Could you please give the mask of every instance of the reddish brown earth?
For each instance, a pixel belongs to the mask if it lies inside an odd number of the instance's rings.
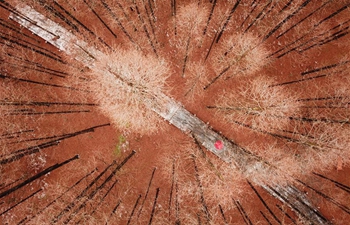
[[[76,132],[100,125],[106,125],[85,133],[63,140],[56,145],[42,149],[37,153],[22,157],[13,162],[1,164],[0,170],[0,193],[8,190],[56,163],[60,163],[78,154],[79,158],[40,178],[0,199],[1,224],[18,224],[23,218],[29,224],[43,224],[54,223],[54,218],[67,209],[57,223],[84,224],[141,224],[151,223],[156,224],[173,224],[178,220],[183,224],[226,224],[245,224],[234,200],[239,202],[253,224],[268,224],[262,213],[274,224],[278,223],[260,200],[239,170],[233,169],[204,149],[205,157],[192,138],[166,122],[162,122],[158,133],[141,135],[124,128],[119,128],[109,124],[111,120],[105,116],[93,105],[12,106],[4,103],[15,101],[95,103],[92,96],[86,92],[82,83],[72,83],[76,77],[85,77],[87,69],[25,29],[8,19],[7,3],[0,3],[1,27],[1,74],[10,77],[0,78],[0,111],[2,119],[0,126],[1,160],[16,151],[53,140],[60,135]],[[185,77],[181,77],[184,54],[184,43],[174,47],[174,28],[170,2],[154,1],[136,1],[150,34],[151,28],[143,3],[152,3],[157,19],[154,23],[155,35],[151,34],[159,56],[169,63],[171,73],[168,79],[171,95],[187,109],[237,144],[260,156],[265,157],[263,146],[275,142],[275,138],[235,124],[230,124],[206,106],[213,105],[223,92],[243,87],[257,76],[263,75],[272,79],[277,84],[331,72],[326,76],[285,86],[285,90],[302,98],[316,98],[333,95],[342,87],[349,95],[349,65],[301,77],[302,72],[348,60],[349,45],[348,35],[301,53],[293,52],[279,59],[273,58],[256,72],[238,76],[225,80],[226,74],[206,90],[201,89],[208,81],[201,84],[197,94],[192,98],[184,95],[188,90],[187,82],[194,80],[189,67]],[[324,197],[300,184],[296,184],[308,197],[311,203],[333,224],[346,224],[350,217],[350,200],[349,189],[341,189],[335,183],[312,174],[319,173],[346,186],[350,187],[349,158],[340,158],[337,162],[325,165],[316,165],[314,170],[296,174],[294,178],[302,180],[331,198]],[[116,34],[117,39],[101,23],[84,2],[73,3],[61,0],[57,2],[111,47],[134,48],[115,21],[102,6],[100,1],[87,1]],[[322,4],[317,1],[312,1],[261,45],[271,53],[293,41],[300,32],[311,29],[314,24],[346,5],[350,1],[333,1],[302,24],[277,40],[275,36],[312,12]],[[197,44],[190,47],[189,61],[202,63],[217,30],[224,22],[235,1],[219,1],[216,7],[206,35]],[[122,23],[146,54],[154,54],[137,15],[137,8],[129,1],[120,1],[129,20],[118,11]],[[289,207],[271,196],[257,184],[253,182],[255,188],[282,224],[304,224]],[[290,1],[279,1],[259,26],[252,26],[250,33],[259,40],[288,14],[277,13]],[[231,33],[242,32],[249,20],[240,28],[244,17],[252,10],[251,1],[241,1],[222,35],[221,41],[228,39]],[[114,159],[119,165],[133,150],[137,151],[102,189],[94,192],[110,174],[112,169],[87,191],[83,191]],[[326,31],[350,18],[349,7],[316,29]],[[56,17],[36,1],[23,1],[69,30],[68,24]],[[93,35],[77,25],[81,31],[74,34],[103,50],[107,48]],[[212,80],[217,74],[213,65],[206,63],[206,80]],[[269,1],[260,1],[252,15],[255,17]],[[57,5],[48,0],[46,6],[51,6],[71,20]],[[34,51],[38,50],[69,63],[65,64]],[[62,197],[40,214],[37,213],[62,194]],[[177,13],[188,1],[176,1]],[[200,1],[203,7],[210,11],[212,4],[208,1]],[[73,188],[69,188],[96,168],[98,169]],[[201,190],[210,216],[206,215],[201,198]],[[22,203],[15,205],[41,188],[40,192]],[[28,82],[28,80],[64,86],[60,87]],[[187,35],[178,30],[177,41]],[[105,1],[117,10],[117,2]],[[290,7],[298,6],[304,1],[294,1]],[[320,110],[315,113],[321,117],[328,112]],[[199,185],[194,165],[198,165]],[[121,202],[114,214],[111,213],[120,200]],[[208,61],[213,62],[214,56],[209,54]],[[46,112],[46,114],[30,115],[34,112]],[[148,192],[148,187],[154,170],[154,176]],[[278,206],[282,207],[288,215],[283,214]],[[5,1],[14,6],[17,1]],[[322,31],[315,30],[315,38]],[[343,155],[350,155],[348,147]],[[60,111],[64,114],[47,114]],[[8,115],[17,112],[25,115]],[[219,44],[214,44],[212,54]],[[22,46],[10,41],[17,40]],[[66,86],[80,89],[74,91]],[[221,206],[226,219],[219,210]],[[83,110],[88,112],[66,112]],[[152,215],[156,195],[155,211]],[[18,135],[8,134],[21,131]],[[32,46],[25,49],[24,44]],[[110,187],[111,191],[104,197]]]

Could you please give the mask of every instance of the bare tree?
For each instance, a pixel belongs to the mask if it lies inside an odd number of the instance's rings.
[[[235,34],[228,37],[224,40],[219,43],[219,44],[212,53],[208,60],[208,63],[212,64],[215,71],[215,77],[211,78],[211,82],[206,85],[205,89],[207,88],[217,81],[220,77],[224,77],[228,79],[234,76],[242,75],[247,76],[253,74],[258,71],[270,61],[266,57],[269,51],[260,43],[260,39],[248,33],[245,34]]]
[[[277,87],[270,88],[271,80],[264,77],[260,77],[246,81],[248,82],[240,87],[227,93],[223,93],[219,99],[216,102],[214,106],[208,106],[208,108],[216,109],[217,115],[222,115],[225,120],[229,122],[233,120],[239,121],[243,123],[248,124],[254,128],[261,129],[265,131],[272,131],[278,129],[285,129],[290,122],[289,117],[297,115],[300,113],[300,107],[302,103],[296,101],[297,99],[297,94],[289,92],[285,89]]]
[[[160,117],[155,113],[145,106],[145,104],[154,104],[153,99],[157,97],[160,93],[168,93],[168,88],[166,81],[168,74],[168,68],[166,63],[152,56],[145,56],[135,50],[124,50],[120,49],[104,58],[100,58],[95,68],[93,68],[89,76],[90,82],[87,84],[92,92],[93,97],[99,105],[99,109],[106,115],[119,127],[129,129],[137,133],[143,133],[156,132],[159,128]],[[103,73],[107,71],[110,73]]]
[[[200,61],[201,62],[195,62],[191,61],[190,63],[189,61],[188,69],[186,75],[186,88],[185,97],[191,102],[192,102],[199,99],[202,94],[203,90],[203,88],[208,82],[208,76],[209,70],[208,65]]]
[[[176,17],[177,21],[177,35],[173,37],[174,39],[173,43],[182,56],[182,69],[181,76],[185,77],[187,65],[190,55],[193,51],[195,47],[199,47],[201,45],[202,37],[202,33],[206,24],[207,15],[209,14],[208,8],[197,3],[193,2],[180,8],[177,13]]]

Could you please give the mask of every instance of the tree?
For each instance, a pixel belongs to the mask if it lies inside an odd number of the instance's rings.
[[[205,86],[205,90],[214,83],[221,77],[224,76],[226,80],[235,76],[247,76],[252,75],[260,70],[269,63],[267,56],[269,52],[265,47],[265,46],[261,44],[261,40],[253,35],[247,33],[245,34],[240,33],[231,35],[224,40],[222,40],[212,53],[208,59],[208,63],[212,65],[216,76]]]
[[[98,108],[107,116],[111,119],[112,123],[116,124],[119,128],[129,129],[134,132],[143,134],[151,132],[157,132],[160,127],[159,124],[161,121],[159,116],[144,104],[152,106],[154,98],[158,98],[159,93],[166,93],[169,91],[166,80],[169,75],[167,64],[162,60],[150,55],[146,56],[140,52],[135,50],[129,50],[117,49],[115,52],[98,59],[98,63],[89,73],[89,82],[87,83],[89,90],[91,90],[92,97],[99,106]]]
[[[177,32],[175,36],[173,36],[174,40],[173,42],[183,59],[181,76],[185,78],[186,72],[187,64],[189,60],[190,53],[193,52],[195,47],[199,47],[201,44],[203,31],[206,24],[206,19],[209,12],[208,8],[197,3],[193,2],[180,8],[176,16],[177,24]]]
[[[272,80],[261,76],[253,79],[247,79],[243,86],[237,88],[226,93],[221,94],[218,100],[216,101],[214,106],[208,106],[208,108],[215,109],[216,113],[219,117],[224,118],[227,122],[231,123],[235,121],[251,126],[252,128],[270,132],[273,131],[286,129],[290,122],[289,117],[300,115],[301,112],[300,107],[302,103],[297,101],[297,94],[289,92],[286,88],[278,87],[270,87]]]

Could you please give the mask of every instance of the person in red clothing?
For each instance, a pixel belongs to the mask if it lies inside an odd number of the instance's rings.
[[[217,140],[214,145],[217,150],[221,150],[223,147],[224,146],[222,141],[221,140]]]

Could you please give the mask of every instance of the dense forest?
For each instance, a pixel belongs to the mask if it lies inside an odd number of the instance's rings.
[[[345,224],[350,218],[350,176],[350,75],[350,0],[319,0],[168,0],[0,0],[0,198],[0,220],[4,224],[296,224]]]

